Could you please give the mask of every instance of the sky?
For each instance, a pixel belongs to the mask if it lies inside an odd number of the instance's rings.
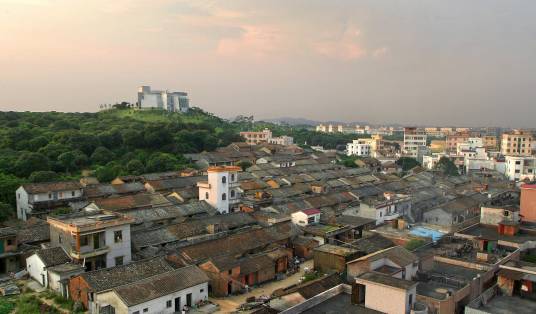
[[[324,121],[365,121],[378,124],[398,123],[406,125],[536,127],[536,1],[532,0],[271,0],[91,0],[0,0],[0,110],[29,111],[97,111],[100,104],[136,100],[138,85],[150,85],[154,88],[188,92],[191,104],[221,116],[253,115],[257,118],[295,117]]]

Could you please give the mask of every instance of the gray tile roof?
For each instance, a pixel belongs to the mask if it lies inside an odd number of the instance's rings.
[[[98,292],[109,290],[122,285],[129,284],[153,276],[167,272],[172,271],[174,268],[166,261],[165,257],[160,256],[144,260],[133,262],[129,264],[108,268],[102,269],[81,274],[81,276],[88,284],[91,290]]]
[[[127,306],[132,306],[150,301],[170,294],[179,291],[204,283],[206,283],[210,280],[204,272],[194,265],[190,265],[185,267],[166,272],[147,278],[114,288],[114,292],[120,297]]]
[[[67,263],[72,261],[71,260],[67,253],[60,247],[51,248],[43,249],[36,251],[37,256],[43,261],[45,267],[49,267]]]

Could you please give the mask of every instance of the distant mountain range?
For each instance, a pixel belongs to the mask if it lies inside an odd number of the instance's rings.
[[[368,122],[352,122],[330,121],[318,121],[301,118],[285,117],[281,117],[282,118],[259,119],[259,121],[263,121],[268,122],[279,124],[296,125],[306,125],[315,126],[322,123],[325,124],[332,124],[337,125],[341,124],[346,125],[346,124],[351,125],[356,125],[354,124],[363,125],[368,125]]]

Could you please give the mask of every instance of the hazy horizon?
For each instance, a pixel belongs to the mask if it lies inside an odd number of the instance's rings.
[[[528,0],[477,0],[473,1],[449,0],[386,0],[330,1],[308,0],[285,1],[265,0],[206,1],[198,0],[110,0],[0,0],[0,37],[2,41],[0,52],[0,111],[97,111],[100,104],[136,100],[138,85],[150,85],[154,88],[189,92],[192,105],[221,116],[253,115],[257,118],[293,117],[321,121],[365,121],[375,124],[462,126],[534,127],[536,88],[536,21],[534,17],[536,2]]]

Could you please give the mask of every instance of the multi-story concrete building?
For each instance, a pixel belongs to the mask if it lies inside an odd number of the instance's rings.
[[[531,156],[533,149],[534,134],[532,132],[525,130],[515,130],[503,133],[501,139],[501,153],[506,156]]]
[[[222,166],[220,167],[210,167],[207,169],[208,177],[208,181],[199,182],[197,185],[199,189],[199,201],[205,201],[215,208],[216,208],[218,212],[222,214],[229,213],[232,208],[240,201],[239,189],[238,173],[242,169],[236,166]]]
[[[269,143],[274,144],[286,146],[289,146],[294,144],[294,140],[293,137],[289,136],[280,136],[278,137],[273,137],[268,140]]]
[[[380,135],[374,135],[370,138],[366,138],[354,140],[352,143],[348,143],[346,150],[348,156],[375,156],[377,152],[383,149],[383,137]]]
[[[183,92],[171,92],[167,91],[151,90],[151,86],[141,86],[138,91],[138,105],[140,109],[160,109],[169,111],[174,112],[187,112],[189,109],[189,99],[187,93]]]
[[[417,158],[418,156],[419,147],[426,147],[427,143],[427,136],[424,130],[413,127],[405,127],[404,130],[404,134],[403,153],[410,157]]]
[[[76,262],[80,264],[84,264],[87,271],[127,264],[131,261],[131,250],[130,225],[136,221],[133,218],[113,213],[99,211],[95,213],[84,213],[53,217],[48,216],[47,221],[50,226],[50,242],[52,247],[62,247],[69,256]]]
[[[463,143],[464,143],[469,139],[470,135],[468,132],[457,132],[447,135],[446,142],[446,146],[447,152],[452,152],[452,153],[456,152],[458,144]]]
[[[272,139],[272,132],[268,129],[264,129],[263,131],[257,132],[240,132],[240,136],[241,136],[245,139],[248,144],[252,145],[256,145],[263,142],[269,142],[270,139]]]
[[[527,179],[531,181],[535,179],[536,169],[536,157],[530,156],[505,156],[505,174],[509,180],[516,181],[522,181]]]
[[[78,181],[67,181],[65,182],[56,182],[38,183],[24,184],[16,190],[17,217],[22,220],[26,220],[33,216],[43,217],[52,211],[56,208],[66,206],[71,202],[80,200],[83,196],[83,187]]]

